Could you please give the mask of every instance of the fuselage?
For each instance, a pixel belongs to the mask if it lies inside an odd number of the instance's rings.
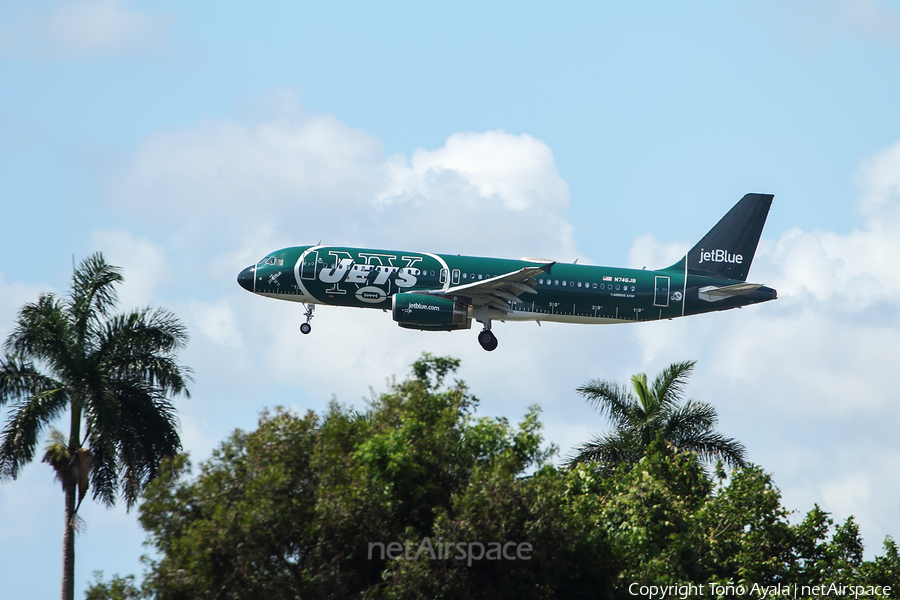
[[[612,323],[653,321],[734,308],[777,298],[775,290],[762,286],[741,295],[714,296],[707,292],[735,284],[735,280],[697,274],[683,269],[652,270],[557,263],[535,259],[506,259],[417,252],[324,246],[300,246],[281,249],[268,255],[258,263],[242,271],[237,280],[245,289],[259,295],[277,299],[314,304],[391,310],[394,294],[412,292],[425,293],[449,289],[485,280],[546,262],[550,264],[546,272],[534,278],[532,293],[510,298],[506,309],[488,308],[490,318],[496,320],[524,320],[578,323]],[[477,318],[470,304],[468,318]]]

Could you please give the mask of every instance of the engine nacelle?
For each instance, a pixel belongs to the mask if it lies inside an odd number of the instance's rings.
[[[392,317],[401,327],[412,329],[442,331],[448,331],[471,328],[471,320],[468,316],[467,306],[445,298],[413,293],[398,293],[393,295],[392,302]]]

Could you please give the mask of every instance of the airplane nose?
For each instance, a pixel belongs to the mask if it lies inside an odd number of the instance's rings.
[[[255,265],[244,269],[238,274],[237,281],[242,288],[253,293],[254,289]]]

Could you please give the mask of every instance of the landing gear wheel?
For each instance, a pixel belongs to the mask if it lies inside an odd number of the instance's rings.
[[[498,340],[490,330],[484,330],[478,334],[478,340],[483,349],[487,351],[492,351],[496,349],[498,345]]]
[[[309,322],[313,317],[314,313],[315,305],[311,303],[304,303],[304,307],[307,309],[304,315],[306,318],[306,322],[300,325],[300,329],[301,333],[305,335],[311,333],[311,326]]]

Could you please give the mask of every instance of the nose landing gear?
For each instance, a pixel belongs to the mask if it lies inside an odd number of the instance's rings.
[[[300,325],[300,332],[305,335],[311,333],[311,326],[309,322],[313,317],[314,313],[315,305],[311,303],[304,303],[304,307],[307,309],[304,315],[306,318],[306,322]]]

